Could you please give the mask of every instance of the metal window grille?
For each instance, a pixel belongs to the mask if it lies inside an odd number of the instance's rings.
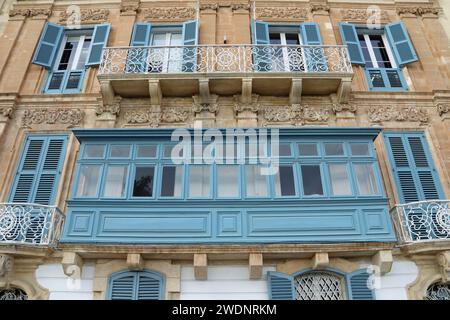
[[[428,288],[426,293],[425,300],[450,300],[450,283],[434,283]]]
[[[340,277],[331,273],[323,272],[310,272],[300,275],[295,278],[295,288],[296,300],[344,300],[344,291],[342,283],[343,279]]]
[[[27,300],[28,298],[27,294],[22,290],[17,288],[9,288],[7,289],[1,289],[0,292],[0,300]]]

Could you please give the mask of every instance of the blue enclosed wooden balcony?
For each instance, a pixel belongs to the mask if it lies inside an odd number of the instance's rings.
[[[134,244],[250,244],[295,243],[394,242],[395,238],[388,211],[373,142],[380,130],[375,128],[304,128],[300,129],[280,129],[277,151],[273,148],[275,140],[269,136],[267,153],[271,155],[278,154],[278,170],[262,172],[265,164],[252,156],[255,140],[237,138],[250,132],[235,133],[234,147],[227,149],[221,163],[217,149],[194,145],[177,149],[176,142],[171,141],[172,129],[77,129],[73,132],[81,144],[71,198],[68,202],[68,211],[61,243]],[[214,134],[223,133],[227,130],[216,130]]]

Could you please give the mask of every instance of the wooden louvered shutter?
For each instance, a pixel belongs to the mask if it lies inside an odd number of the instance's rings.
[[[324,49],[317,46],[323,45],[320,30],[319,23],[310,22],[306,23],[302,23],[300,26],[300,30],[302,39],[302,45],[315,46],[311,48],[305,48],[304,50],[306,57],[307,67],[307,71],[312,72],[324,72],[328,70]]]
[[[348,51],[350,60],[352,64],[365,65],[365,61],[356,30],[355,25],[348,23],[340,23],[339,26],[340,31],[343,44],[347,46]]]
[[[269,295],[271,300],[294,300],[294,290],[293,277],[289,275],[283,273],[277,272],[269,272],[268,275]]]
[[[109,299],[114,300],[135,300],[137,279],[137,274],[134,272],[128,272],[111,278],[110,283],[109,295]]]
[[[90,45],[88,57],[86,65],[88,66],[99,65],[101,61],[103,48],[107,45],[109,34],[111,26],[108,22],[104,24],[100,24],[96,25],[93,34],[92,40]]]
[[[159,300],[163,299],[164,285],[164,279],[162,275],[152,271],[127,271],[123,272],[119,272],[111,277],[109,285],[108,298],[112,300]]]
[[[347,283],[350,300],[375,300],[373,289],[371,287],[370,279],[370,275],[365,269],[361,269],[347,275]]]
[[[387,141],[388,149],[390,156],[392,169],[396,178],[398,186],[398,191],[402,202],[406,203],[424,200],[435,200],[443,197],[442,189],[435,170],[432,158],[429,152],[425,137],[421,134],[387,134]]]
[[[413,45],[406,29],[403,22],[394,22],[396,23],[389,24],[385,26],[387,37],[391,45],[392,50],[396,58],[399,65],[402,66],[414,62],[419,61]]]
[[[139,273],[137,291],[137,300],[158,300],[162,299],[162,282],[159,276],[154,276],[146,272]]]
[[[50,205],[54,200],[60,174],[62,169],[64,158],[64,154],[67,136],[50,137],[42,136],[29,136],[26,142],[21,161],[18,168],[10,197],[10,202],[21,203],[35,203],[45,205]]]

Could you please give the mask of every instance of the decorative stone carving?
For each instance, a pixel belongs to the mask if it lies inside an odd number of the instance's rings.
[[[155,7],[151,8],[147,8],[143,10],[143,14],[145,19],[154,20],[160,20],[191,19],[195,18],[196,12],[195,8],[191,7]]]
[[[63,272],[69,277],[73,279],[81,279],[81,275],[83,263],[83,261],[82,257],[78,254],[74,252],[64,252],[63,257],[61,263],[63,267]]]
[[[14,265],[14,257],[10,255],[2,254],[0,254],[0,279],[9,275],[13,269]]]
[[[310,9],[311,13],[315,13],[328,14],[330,10],[330,9],[329,5],[323,4],[310,4]]]
[[[109,113],[112,115],[119,115],[120,111],[120,104],[121,98],[119,97],[115,97],[113,103],[111,104],[104,104],[100,101],[98,106],[97,106],[95,111],[97,115],[101,115],[105,113]]]
[[[441,270],[442,278],[443,282],[447,282],[449,277],[450,269],[450,251],[446,251],[438,254],[437,254],[436,258],[439,266]]]
[[[332,107],[332,109],[335,114],[339,112],[345,112],[356,113],[357,108],[356,107],[355,105],[351,104],[344,104],[334,103]]]
[[[199,113],[206,111],[215,114],[218,112],[219,108],[217,102],[218,96],[216,95],[210,95],[210,98],[206,101],[202,101],[201,97],[199,96],[193,96],[194,101],[193,106],[193,110],[194,114]]]
[[[216,11],[218,9],[219,5],[215,3],[204,3],[206,4],[201,4],[200,6],[200,10],[207,10]]]
[[[437,110],[439,115],[442,116],[445,114],[450,112],[450,104],[446,104],[440,103],[437,105]]]
[[[349,21],[366,21],[373,18],[375,14],[372,10],[364,9],[342,9],[341,12],[344,20]],[[377,13],[379,14],[379,18],[383,21],[389,21],[389,17],[386,11],[382,10],[381,10]]]
[[[424,110],[416,107],[406,107],[398,108],[391,106],[378,106],[374,107],[370,107],[368,113],[370,122],[400,121],[405,121],[418,122],[425,123],[429,121],[429,117],[428,113]]]
[[[14,110],[12,107],[0,107],[0,115],[2,115],[2,116],[7,118],[11,118]]]
[[[438,16],[439,14],[439,9],[434,7],[413,7],[407,6],[409,7],[401,7],[397,8],[397,14],[400,16],[409,16],[413,17],[416,16],[431,15]]]
[[[319,109],[306,106],[304,107],[303,108],[303,120],[311,122],[324,122],[328,120],[330,115],[330,110],[327,108],[321,108]]]
[[[161,116],[161,112],[150,110],[152,109],[147,109],[143,110],[137,110],[127,111],[124,116],[125,120],[128,124],[148,124],[149,127],[158,127],[160,122]]]
[[[80,11],[80,21],[84,23],[97,23],[104,22],[108,21],[109,14],[110,14],[109,10],[105,9],[85,9]],[[60,13],[59,22],[64,23],[66,23],[70,18],[71,20],[72,13],[70,12],[64,11]]]
[[[273,19],[282,20],[291,19],[302,20],[306,20],[308,17],[309,10],[305,8],[291,7],[262,7],[260,8],[256,8],[256,15],[258,19]]]
[[[123,0],[121,3],[120,10],[120,14],[123,15],[135,15],[139,10],[139,0]]]
[[[272,106],[264,108],[264,110],[263,117],[266,122],[291,122],[299,117],[297,115],[298,113],[298,107],[293,107],[299,105],[294,105],[292,106]]]
[[[166,108],[162,108],[161,116],[161,120],[162,122],[171,123],[175,123],[184,122],[189,118],[190,114],[190,113],[187,108],[173,107],[164,107]]]
[[[265,124],[269,123],[288,122],[292,124],[299,125],[303,124],[305,122],[325,122],[329,120],[330,114],[330,108],[317,108],[309,106],[302,106],[298,104],[294,104],[290,106],[268,106],[264,108],[263,118]]]
[[[71,109],[61,108],[55,109],[41,108],[37,109],[25,110],[23,115],[22,122],[22,126],[30,128],[34,124],[61,124],[68,125],[68,128],[73,127],[79,125],[82,121],[84,117],[84,112],[79,109]]]
[[[247,11],[250,10],[250,4],[246,3],[235,3],[237,4],[232,4],[231,7],[233,11],[243,10]]]
[[[48,8],[15,8],[11,10],[10,9],[9,16],[12,17],[20,16],[25,17],[33,17],[42,15],[47,17],[51,15],[52,11]]]

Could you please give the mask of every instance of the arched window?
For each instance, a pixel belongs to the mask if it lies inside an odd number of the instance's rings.
[[[345,300],[345,285],[343,277],[337,274],[331,272],[315,271],[310,271],[299,275],[294,278],[295,298],[297,300]]]
[[[21,289],[17,288],[2,288],[4,289],[0,289],[0,300],[27,300],[28,298],[26,292]]]
[[[425,298],[425,300],[450,300],[450,283],[434,283],[428,287]]]
[[[142,271],[123,271],[115,273],[110,277],[107,298],[113,300],[159,300],[164,299],[164,295],[165,285],[164,276],[157,272],[144,270]]]

